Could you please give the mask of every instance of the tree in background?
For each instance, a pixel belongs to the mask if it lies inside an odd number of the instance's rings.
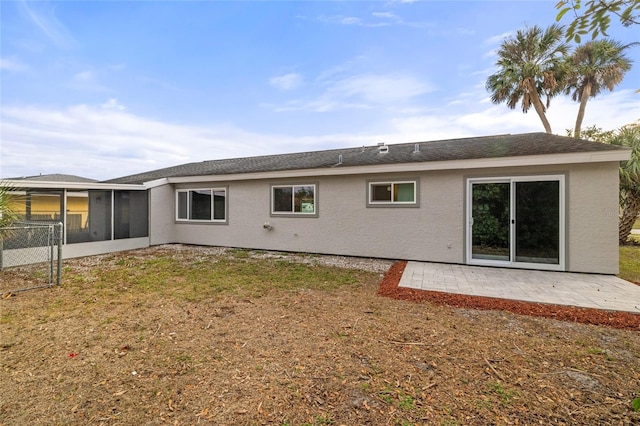
[[[558,23],[567,13],[571,11],[574,19],[569,25],[566,32],[566,36],[567,40],[574,40],[580,44],[582,35],[591,34],[593,40],[600,35],[608,36],[607,31],[611,23],[611,16],[616,17],[622,25],[627,27],[640,24],[640,0],[588,0],[583,2],[582,0],[560,0],[555,6],[559,11],[556,17]],[[578,12],[582,10],[581,14]]]
[[[615,145],[629,147],[632,151],[630,159],[620,163],[620,200],[619,223],[619,240],[620,244],[624,244],[628,242],[632,228],[640,213],[640,119],[636,123],[630,124],[623,127],[616,131],[604,131],[596,126],[592,126],[584,129],[582,133],[583,138]],[[570,137],[571,131],[567,130]]]
[[[607,142],[614,145],[624,146],[632,148],[631,158],[627,161],[621,162],[620,169],[620,205],[621,209],[619,227],[619,240],[621,244],[626,243],[634,224],[640,213],[640,121],[623,127]]]
[[[0,181],[0,252],[3,248],[3,241],[11,236],[12,232],[6,228],[12,224],[17,220],[17,215],[12,207],[16,200],[14,193],[11,192],[11,188]]]
[[[509,108],[514,109],[519,103],[525,113],[533,106],[541,120],[547,133],[552,133],[551,127],[545,114],[552,97],[561,92],[564,87],[562,83],[566,67],[564,59],[567,53],[568,46],[563,41],[563,28],[558,25],[552,25],[544,30],[537,26],[529,27],[524,30],[518,30],[515,37],[504,40],[499,48],[497,65],[499,70],[488,78],[486,82],[486,88],[491,94],[492,103],[498,104],[506,101]],[[541,101],[546,97],[546,105]]]
[[[12,192],[10,187],[0,182],[0,228],[2,228],[10,225],[17,220],[17,216],[11,207],[14,201],[14,196]],[[2,236],[0,233],[0,239]]]
[[[569,70],[565,91],[566,94],[571,94],[572,99],[579,102],[579,106],[573,136],[580,139],[582,123],[589,98],[597,96],[605,89],[612,91],[623,79],[626,72],[630,70],[632,61],[623,53],[631,45],[623,45],[616,41],[608,39],[590,41],[577,47],[567,59]]]

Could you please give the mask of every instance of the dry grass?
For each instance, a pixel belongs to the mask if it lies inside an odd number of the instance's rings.
[[[640,245],[628,245],[620,247],[620,270],[619,277],[632,282],[636,283],[640,285]],[[640,236],[635,236],[638,237],[638,241],[640,244]]]
[[[631,424],[640,422],[640,413],[632,410],[632,400],[640,396],[640,333],[523,316],[497,311],[478,311],[404,302],[375,296],[381,274],[319,265],[300,265],[300,259],[284,260],[247,253],[173,246],[67,261],[63,287],[25,293],[0,301],[0,424],[236,424],[240,425],[415,424]]]

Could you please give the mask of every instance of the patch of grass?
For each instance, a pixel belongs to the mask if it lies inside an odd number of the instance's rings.
[[[250,255],[249,250],[241,249],[233,249],[231,252],[232,256],[239,259],[246,259],[250,257]]]
[[[399,406],[404,409],[407,410],[412,410],[416,408],[414,398],[410,395],[405,395],[400,399]]]
[[[511,389],[504,387],[501,383],[497,382],[489,382],[489,388],[500,397],[501,400],[504,405],[508,405],[511,402],[515,395],[515,391]]]
[[[313,423],[308,422],[302,423],[302,425],[300,426],[316,426],[327,425],[331,425],[335,424],[335,422],[330,414],[325,415],[318,415]],[[284,424],[288,424],[290,423],[286,423]]]
[[[308,265],[279,260],[250,258],[247,250],[234,250],[232,257],[226,256],[211,258],[194,262],[183,259],[178,256],[163,254],[137,262],[128,261],[124,262],[117,261],[97,266],[91,271],[92,280],[81,280],[81,274],[68,273],[64,283],[69,287],[73,287],[72,291],[82,293],[82,299],[89,300],[112,301],[126,299],[136,299],[148,295],[192,302],[226,296],[234,296],[244,298],[260,297],[273,292],[282,291],[318,290],[327,291],[377,278],[375,274],[366,272],[319,265]]]
[[[378,393],[378,395],[385,403],[390,404],[392,403],[392,392],[390,388],[386,386],[383,390]]]
[[[618,276],[623,279],[637,283],[640,283],[640,246],[620,246],[620,272]]]
[[[3,311],[0,315],[0,324],[6,324],[10,323],[17,317],[17,313],[15,312],[8,311]]]

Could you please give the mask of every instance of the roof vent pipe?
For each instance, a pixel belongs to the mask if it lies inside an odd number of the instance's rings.
[[[419,153],[420,151],[420,146],[417,142],[414,147],[414,149],[413,153]]]
[[[339,154],[338,159],[338,165],[341,165],[343,162],[343,155],[341,154]]]

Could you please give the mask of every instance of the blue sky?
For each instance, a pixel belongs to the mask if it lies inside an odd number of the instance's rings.
[[[483,82],[495,70],[496,50],[503,39],[529,24],[545,27],[555,22],[554,1],[334,1],[180,2],[154,1],[4,1],[0,2],[0,95],[1,177],[62,173],[106,179],[194,161],[388,143],[410,142],[483,135],[544,131],[537,114],[491,104]],[[584,124],[613,129],[640,119],[640,46],[627,51],[636,64],[616,90],[589,102]],[[561,134],[573,126],[578,105],[565,96],[553,99],[548,114],[554,133]],[[638,31],[614,25],[609,35],[625,43],[633,42]]]

